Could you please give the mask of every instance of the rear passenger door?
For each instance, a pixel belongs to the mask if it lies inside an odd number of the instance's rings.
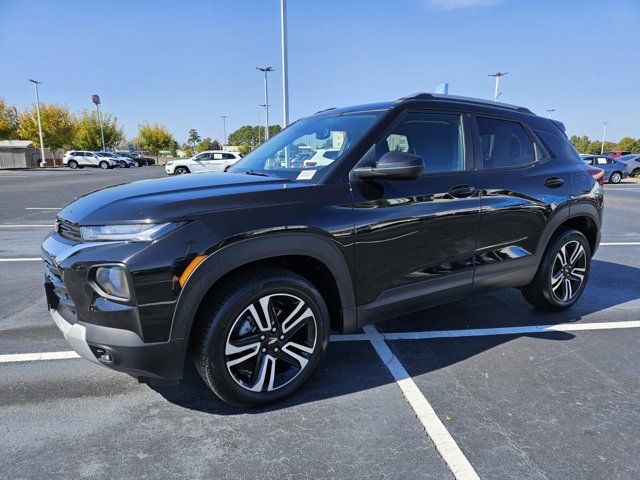
[[[476,115],[474,124],[476,160],[478,167],[481,196],[481,211],[476,260],[477,264],[474,281],[474,291],[481,291],[492,288],[520,286],[527,282],[535,273],[538,263],[534,255],[548,220],[555,212],[556,207],[569,198],[571,191],[571,178],[565,167],[552,159],[527,126],[516,119]]]

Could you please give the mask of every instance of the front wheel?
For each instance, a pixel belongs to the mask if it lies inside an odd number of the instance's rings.
[[[305,279],[287,270],[274,268],[245,271],[229,281],[204,304],[192,339],[194,361],[201,376],[214,393],[227,403],[238,406],[261,406],[281,399],[293,393],[310,377],[326,351],[329,333],[329,315],[324,300],[315,286]]]
[[[532,283],[522,288],[523,297],[533,305],[541,309],[557,311],[567,309],[577,302],[586,287],[590,271],[591,249],[586,237],[579,231],[571,229],[563,232],[552,240],[544,254],[540,265]]]
[[[615,171],[610,175],[609,182],[612,184],[617,184],[621,182],[622,178],[622,174],[619,172]]]
[[[109,163],[106,161],[102,161],[99,163],[99,167],[104,170],[109,169],[110,167]]]
[[[186,174],[190,173],[188,169],[185,167],[177,167],[176,169],[175,167],[174,173],[175,175],[179,175]]]

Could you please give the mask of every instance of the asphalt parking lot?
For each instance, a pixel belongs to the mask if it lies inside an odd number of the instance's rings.
[[[593,260],[590,282],[583,297],[573,309],[560,313],[543,313],[527,305],[516,290],[501,291],[394,319],[347,338],[334,337],[324,363],[308,384],[292,398],[262,410],[239,410],[216,400],[192,370],[183,386],[152,388],[81,359],[64,357],[70,348],[50,320],[45,303],[38,246],[52,226],[57,210],[83,193],[108,185],[166,175],[160,166],[123,170],[0,171],[0,473],[2,478],[76,478],[106,476],[110,478],[428,478],[539,479],[627,479],[640,477],[640,223],[640,184],[606,185],[602,245]]]

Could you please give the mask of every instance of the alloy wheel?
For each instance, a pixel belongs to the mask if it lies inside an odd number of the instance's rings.
[[[288,384],[303,372],[316,348],[318,331],[316,318],[310,306],[299,297],[284,292],[261,297],[244,309],[234,322],[227,337],[225,348],[225,361],[228,372],[236,383],[244,389],[254,392],[266,392],[276,390]]]
[[[616,172],[614,172],[611,176],[610,180],[611,182],[611,183],[615,184],[619,183],[622,179],[620,173]]]
[[[551,285],[553,294],[560,302],[569,302],[580,290],[584,281],[586,270],[586,253],[582,244],[578,241],[572,240],[563,245],[558,252],[555,258],[551,272]]]

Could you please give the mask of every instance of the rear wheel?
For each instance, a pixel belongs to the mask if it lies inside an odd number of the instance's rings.
[[[577,230],[566,230],[552,240],[545,253],[532,283],[522,288],[522,292],[525,299],[534,306],[547,310],[561,310],[569,308],[578,301],[586,286],[590,272],[591,248],[585,236]]]
[[[174,174],[177,175],[187,174],[191,172],[185,167],[176,167],[174,171]]]
[[[288,396],[300,387],[311,375],[325,353],[328,344],[329,318],[325,303],[315,286],[302,277],[286,270],[274,268],[245,272],[229,282],[204,304],[192,340],[192,346],[195,364],[201,376],[214,393],[225,402],[239,406],[261,406]]]
[[[72,169],[77,169],[79,166],[77,162],[78,161],[73,160],[69,160],[68,163],[68,167]]]
[[[635,178],[640,177],[640,168],[636,168],[638,169],[633,170],[631,174],[631,176]]]
[[[621,182],[622,178],[622,176],[621,172],[615,171],[610,175],[609,182],[613,184],[617,184]]]
[[[109,169],[110,167],[109,163],[106,161],[102,161],[99,163],[99,167],[104,170],[105,169]]]

